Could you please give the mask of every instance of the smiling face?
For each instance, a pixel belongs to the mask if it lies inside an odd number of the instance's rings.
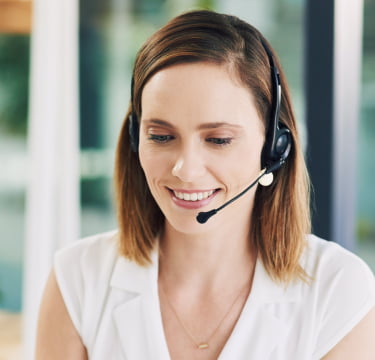
[[[157,72],[145,85],[142,95],[142,117],[140,123],[139,157],[152,195],[166,218],[166,225],[184,233],[195,233],[219,226],[225,222],[236,223],[240,221],[249,223],[255,192],[255,188],[212,218],[204,225],[197,223],[196,216],[198,212],[211,210],[220,206],[246,188],[259,175],[261,151],[264,141],[264,127],[256,108],[250,91],[242,85],[228,67],[209,63],[177,64]]]

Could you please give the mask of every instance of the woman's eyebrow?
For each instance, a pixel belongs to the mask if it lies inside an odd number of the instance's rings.
[[[239,128],[237,129],[243,128],[241,125],[232,123],[224,122],[209,122],[207,123],[199,124],[198,129],[214,129],[222,127],[226,127]]]
[[[206,129],[214,129],[222,127],[230,127],[239,129],[244,127],[240,126],[242,125],[232,123],[224,122],[209,122],[201,124],[198,127],[199,130]],[[147,125],[158,125],[166,127],[173,129],[175,129],[175,126],[167,121],[155,118],[151,119],[141,120]]]
[[[145,123],[145,125],[158,125],[166,127],[173,129],[175,129],[175,126],[167,121],[155,118],[151,118],[153,119],[146,119],[141,121]]]

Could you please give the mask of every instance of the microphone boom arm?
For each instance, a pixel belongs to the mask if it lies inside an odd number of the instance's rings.
[[[258,181],[264,176],[264,175],[269,173],[273,170],[275,166],[271,166],[270,168],[266,168],[262,170],[258,177],[250,185],[237,195],[233,198],[216,209],[211,210],[206,212],[199,212],[196,218],[197,221],[201,224],[202,224],[206,223],[208,219],[224,208],[229,205],[243,195],[259,182]],[[279,165],[279,163],[276,164]]]

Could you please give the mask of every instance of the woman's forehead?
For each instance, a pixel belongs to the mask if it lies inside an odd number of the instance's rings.
[[[208,63],[192,63],[175,65],[161,70],[154,75],[146,84],[143,90],[142,97],[142,118],[159,118],[164,119],[168,113],[172,116],[175,114],[184,114],[190,117],[209,117],[213,116],[216,122],[225,122],[231,118],[236,119],[238,115],[246,111],[249,116],[254,116],[256,112],[255,103],[250,90],[236,80],[226,66]]]

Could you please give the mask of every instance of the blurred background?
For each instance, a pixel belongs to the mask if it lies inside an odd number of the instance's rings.
[[[48,21],[42,16],[43,6],[57,6],[58,2],[50,0],[48,5],[43,5],[43,0],[0,0],[0,359],[31,359],[30,350],[21,351],[21,344],[31,343],[34,317],[28,321],[38,302],[41,284],[33,288],[34,278],[43,284],[54,250],[76,238],[116,228],[116,221],[113,208],[112,177],[114,153],[118,133],[129,102],[130,81],[133,62],[137,49],[146,38],[169,19],[180,12],[197,8],[208,8],[237,15],[258,27],[274,46],[286,73],[306,146],[309,148],[306,121],[306,38],[307,0],[107,0],[93,0],[67,1],[73,10],[64,9],[71,35],[45,31],[38,24]],[[353,240],[348,247],[365,259],[375,272],[375,193],[374,189],[375,155],[375,0],[364,0],[362,11],[363,19],[361,26],[361,68],[358,119],[352,119],[357,125],[355,163],[356,180],[354,208],[354,229]],[[42,178],[53,179],[54,187],[36,185]],[[49,224],[49,232],[42,232],[40,224]],[[47,48],[38,51],[44,35]],[[67,214],[74,215],[75,219],[66,223]],[[63,189],[65,201],[59,198],[59,189]],[[318,232],[320,236],[329,237],[330,233]],[[67,161],[61,148],[70,154]],[[44,23],[44,28],[57,25]],[[58,110],[54,112],[50,110],[55,104]],[[64,83],[64,89],[59,89],[59,83]],[[50,99],[46,94],[58,94]],[[317,27],[321,19],[314,19]],[[71,182],[59,185],[62,180]],[[44,73],[50,77],[42,79]],[[67,239],[60,240],[65,233]],[[68,27],[61,26],[60,32]],[[53,204],[60,204],[57,210]]]

